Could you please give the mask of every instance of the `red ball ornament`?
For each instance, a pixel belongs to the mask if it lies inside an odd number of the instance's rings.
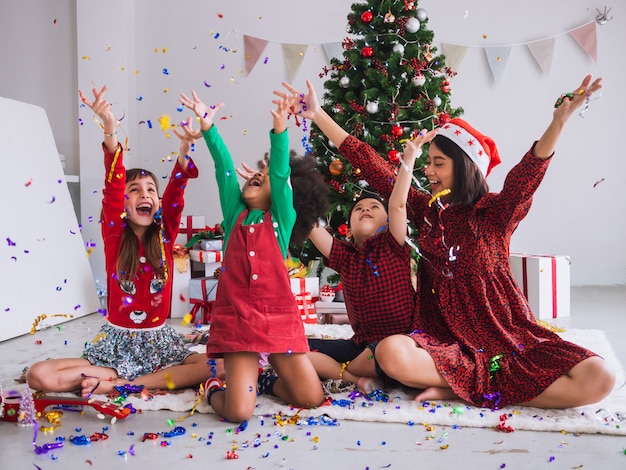
[[[404,132],[403,128],[399,125],[396,125],[391,128],[391,134],[396,138],[398,138],[402,136]]]
[[[373,56],[373,48],[369,46],[367,46],[362,49],[362,56],[366,58],[369,58]]]
[[[439,126],[442,126],[451,120],[451,118],[447,113],[443,112],[439,114],[437,118],[437,122]]]
[[[366,23],[370,23],[373,18],[373,15],[371,11],[365,11],[361,16],[362,21]]]
[[[387,157],[390,162],[395,163],[399,162],[399,151],[395,149],[393,149],[388,152]]]

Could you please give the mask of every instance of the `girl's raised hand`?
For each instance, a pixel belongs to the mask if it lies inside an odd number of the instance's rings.
[[[423,144],[431,142],[438,132],[438,129],[430,130],[426,130],[422,129],[414,134],[412,139],[406,140],[405,147],[403,153],[403,159],[416,161],[415,160],[421,153],[421,148]]]
[[[219,103],[213,106],[208,106],[201,101],[194,90],[192,90],[192,98],[187,97],[183,92],[180,96],[180,101],[184,106],[193,111],[199,119],[201,126],[201,131],[205,131],[211,128],[213,124],[214,118],[217,113],[224,105],[223,103]]]
[[[602,88],[602,78],[596,78],[592,83],[592,75],[587,75],[576,90],[570,93],[565,93],[558,98],[555,104],[555,110],[553,114],[554,119],[563,123],[567,121],[572,114],[581,106],[583,105],[585,101],[590,99],[593,94]]]
[[[247,180],[253,176],[256,172],[255,170],[250,167],[245,163],[241,162],[242,169],[238,168],[236,168],[236,173],[245,180]]]
[[[286,82],[282,82],[282,84],[296,99],[294,101],[294,109],[292,112],[297,115],[315,121],[316,118],[321,109],[317,97],[316,93],[310,81],[307,78],[306,83],[308,91],[307,95],[301,93],[290,84]],[[274,94],[278,95],[280,92],[275,91]]]
[[[276,134],[284,132],[286,129],[287,115],[294,110],[294,104],[297,96],[291,96],[287,94],[278,92],[274,92],[274,94],[282,98],[279,100],[272,100],[272,103],[276,105],[276,109],[272,109],[271,113],[273,117],[273,129]]]
[[[180,132],[177,127],[173,128],[174,134],[180,139],[179,158],[180,160],[181,154],[183,158],[189,153],[191,146],[197,139],[201,137],[201,131],[193,129],[193,121],[194,119],[191,115],[188,120],[180,122],[180,127],[184,132]]]
[[[115,128],[117,121],[113,112],[111,103],[105,100],[104,96],[108,88],[105,84],[99,92],[96,88],[91,89],[95,99],[91,102],[80,89],[79,94],[81,101],[93,111],[103,122],[104,126],[110,130]]]

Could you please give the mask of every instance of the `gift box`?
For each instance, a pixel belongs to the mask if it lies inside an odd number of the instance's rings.
[[[533,254],[511,253],[510,258],[511,271],[528,302],[531,309],[538,319],[552,319],[570,315],[570,258],[566,256]]]
[[[216,297],[218,278],[212,277],[204,277],[202,278],[194,278],[190,279],[188,284],[189,288],[189,308],[191,316],[191,323],[198,324],[196,323],[210,324],[211,312]]]
[[[194,262],[193,269],[194,272],[201,271],[202,275],[201,277],[214,277],[215,271],[221,267],[223,256],[222,251],[215,251],[197,250],[193,249],[189,251],[190,259]]]
[[[174,248],[174,269],[171,270],[172,276],[172,293],[170,311],[170,318],[183,318],[189,311],[188,305],[189,291],[189,281],[191,277],[191,268],[189,255],[187,250],[178,245]]]
[[[207,230],[204,216],[197,216],[189,215],[187,216],[182,216],[179,225],[179,230],[175,242],[177,244],[184,245],[191,240],[192,237],[196,234]]]
[[[321,300],[315,303],[315,307],[316,315],[318,319],[318,323],[329,324],[349,324],[346,306],[344,302],[325,302]]]
[[[319,277],[305,277],[301,278],[290,278],[291,290],[294,295],[299,294],[309,293],[311,296],[312,302],[316,302],[319,298]]]
[[[310,294],[307,292],[303,294],[296,294],[295,297],[301,317],[303,323],[312,324],[318,323],[317,313],[316,315],[314,303]]]
[[[200,239],[194,247],[196,249],[206,251],[223,251],[223,239]]]

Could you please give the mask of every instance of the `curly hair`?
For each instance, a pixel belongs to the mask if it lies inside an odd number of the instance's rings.
[[[291,183],[293,190],[293,202],[297,217],[292,233],[290,244],[300,246],[307,238],[312,228],[327,211],[329,207],[329,187],[326,183],[323,176],[317,168],[317,160],[311,155],[299,157],[293,149],[290,153]]]

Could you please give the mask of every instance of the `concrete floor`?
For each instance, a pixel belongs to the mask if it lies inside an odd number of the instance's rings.
[[[68,469],[111,468],[158,469],[162,468],[299,469],[337,468],[346,469],[414,468],[523,469],[589,469],[626,468],[626,440],[623,436],[587,435],[521,431],[505,434],[490,429],[439,427],[429,430],[422,424],[411,426],[403,424],[343,421],[337,426],[318,425],[301,427],[291,424],[276,426],[272,418],[252,419],[247,429],[237,432],[237,426],[222,422],[214,415],[192,415],[168,411],[149,411],[111,424],[109,419],[100,420],[95,411],[88,407],[83,414],[66,411],[61,419],[61,426],[53,432],[38,434],[37,445],[54,442],[57,437],[65,437],[64,448],[38,455],[33,452],[34,429],[0,421],[0,469]],[[46,357],[79,355],[83,341],[91,338],[102,320],[95,314],[37,332],[35,336],[27,335],[0,343],[0,377],[2,381],[18,376],[24,366]],[[621,337],[626,329],[626,286],[613,287],[572,288],[572,315],[552,322],[559,327],[604,329],[622,364],[626,359],[626,345]],[[71,436],[90,435],[97,432],[108,434],[108,439],[81,446],[68,442]],[[173,426],[183,426],[187,432],[180,436],[142,441],[143,434],[169,432]],[[235,448],[239,459],[227,459],[227,453]]]

